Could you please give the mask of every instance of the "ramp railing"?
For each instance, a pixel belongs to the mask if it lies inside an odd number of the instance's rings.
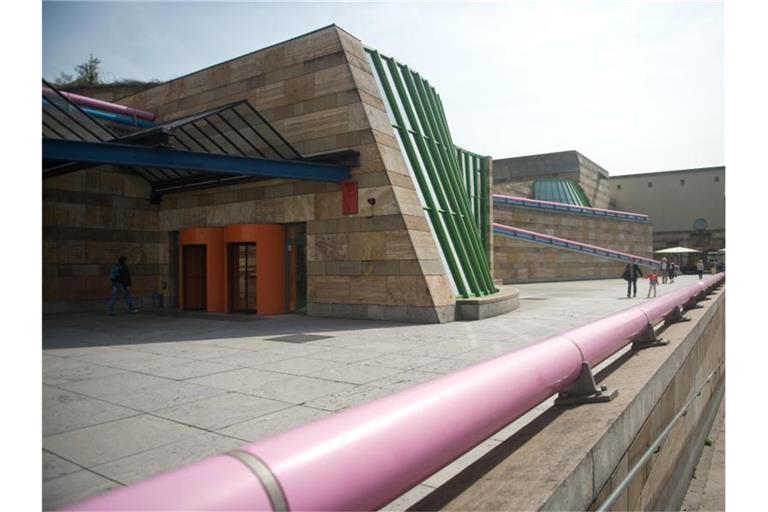
[[[71,506],[68,510],[375,510],[394,500],[554,394],[570,390],[583,375],[584,366],[593,368],[628,344],[646,337],[649,328],[663,321],[679,321],[684,309],[692,307],[726,279],[722,272],[668,294],[538,342],[499,357],[298,428]]]
[[[561,213],[574,213],[578,214],[617,220],[624,220],[645,223],[649,223],[649,217],[645,214],[574,205],[573,204],[561,203],[510,196],[499,194],[494,194],[493,199],[494,205],[514,207],[532,208],[542,210],[548,210]]]
[[[493,231],[495,235],[499,235],[524,241],[548,246],[552,248],[567,250],[592,256],[610,259],[627,263],[634,261],[639,265],[658,268],[661,264],[661,261],[641,256],[629,254],[621,251],[597,246],[515,227],[497,223],[493,223]]]

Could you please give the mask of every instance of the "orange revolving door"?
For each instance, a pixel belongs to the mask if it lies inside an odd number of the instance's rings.
[[[209,312],[227,312],[266,315],[284,314],[286,310],[285,291],[285,226],[277,224],[240,224],[220,227],[184,228],[179,230],[181,285],[182,309],[204,309]]]
[[[257,314],[257,292],[258,288],[257,273],[257,259],[256,255],[257,247],[256,243],[234,243],[229,245],[230,312]]]

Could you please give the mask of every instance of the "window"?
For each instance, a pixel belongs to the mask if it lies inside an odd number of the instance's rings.
[[[617,190],[621,190],[622,186],[623,185],[618,184],[620,185],[617,185]]]
[[[685,179],[680,179],[680,184],[681,186],[685,185]]]
[[[652,182],[648,182],[647,185],[648,188],[652,188],[653,185]]]
[[[720,178],[721,177],[717,176],[713,178],[715,183],[719,183],[720,182]]]
[[[708,225],[707,221],[703,218],[697,218],[694,222],[693,226],[696,231],[704,231],[707,229]]]

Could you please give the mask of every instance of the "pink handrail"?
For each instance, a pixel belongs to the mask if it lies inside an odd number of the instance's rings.
[[[494,199],[497,197],[506,200],[510,200],[528,203],[531,204],[542,204],[551,206],[569,208],[590,211],[596,211],[643,218],[647,219],[650,217],[646,214],[599,208],[582,206],[565,203],[560,203],[551,201],[539,200],[515,196],[510,196],[502,194],[493,194]]]
[[[63,96],[74,103],[83,106],[124,115],[131,117],[135,117],[152,121],[156,118],[154,113],[118,104],[63,91],[57,91]]]
[[[593,367],[632,341],[649,324],[656,324],[680,307],[700,298],[726,278],[723,272],[662,297],[647,302],[488,361],[241,448],[242,461],[229,454],[219,455],[73,505],[67,510],[375,510],[393,500],[551,396],[563,390],[575,381],[585,360]]]
[[[660,266],[661,261],[650,258],[634,255],[618,250],[601,247],[586,243],[580,242],[542,233],[520,228],[497,223],[493,223],[492,227],[504,230],[521,232],[531,237],[538,237],[557,241],[565,245],[570,244],[579,246],[591,249],[595,251],[609,252],[621,255],[628,258],[637,260],[640,262],[649,262],[656,266]]]

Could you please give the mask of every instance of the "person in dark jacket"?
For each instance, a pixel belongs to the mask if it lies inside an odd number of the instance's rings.
[[[131,297],[130,288],[132,284],[129,270],[126,263],[127,259],[126,256],[120,256],[117,263],[112,266],[110,278],[112,286],[112,296],[108,306],[108,316],[114,316],[114,307],[120,295],[123,295],[130,312],[135,314],[139,311],[134,305]]]
[[[637,288],[637,278],[642,277],[642,273],[639,266],[637,265],[636,260],[632,260],[631,264],[628,263],[625,268],[622,278],[628,282],[627,295],[628,298],[636,296]]]

